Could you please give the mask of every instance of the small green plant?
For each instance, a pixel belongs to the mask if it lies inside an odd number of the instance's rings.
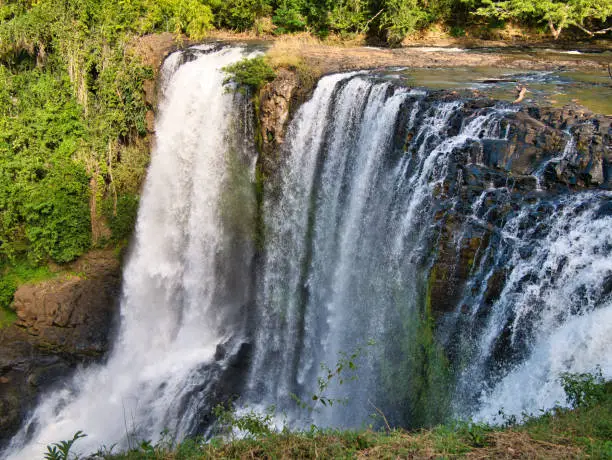
[[[273,423],[277,407],[273,406],[268,407],[263,414],[252,409],[242,413],[238,414],[235,407],[234,402],[230,400],[225,404],[219,404],[213,409],[213,413],[217,419],[217,429],[221,435],[233,439],[237,432],[243,437],[255,439],[273,434],[276,430]]]
[[[491,426],[485,423],[479,423],[470,420],[466,422],[460,422],[455,425],[455,430],[467,440],[470,446],[478,448],[485,447],[490,444],[489,437],[493,429]]]
[[[605,389],[605,380],[603,377],[601,366],[596,366],[594,373],[561,373],[560,378],[561,384],[566,394],[566,400],[571,406],[576,408],[581,407],[591,407],[603,400],[606,394]]]
[[[466,32],[464,28],[460,26],[452,26],[450,30],[450,35],[457,38],[466,36]]]
[[[300,408],[309,410],[311,412],[316,410],[319,402],[323,406],[330,407],[336,404],[346,404],[347,398],[335,398],[330,396],[327,392],[330,385],[335,381],[338,385],[342,385],[347,381],[352,381],[357,380],[357,362],[362,355],[363,351],[363,347],[358,347],[350,354],[343,352],[339,352],[339,358],[335,366],[331,367],[324,363],[320,364],[322,373],[317,379],[318,391],[310,397],[313,403],[304,401],[295,394],[290,394],[291,398],[297,403]],[[375,345],[375,341],[371,340],[366,344],[369,346]]]
[[[68,460],[71,448],[75,442],[79,439],[88,436],[80,430],[74,434],[73,439],[61,441],[47,446],[47,450],[44,456],[44,460]]]
[[[272,81],[276,76],[275,72],[262,55],[251,59],[246,58],[234,64],[227,66],[222,69],[228,76],[224,81],[225,86],[233,82],[239,91],[243,91],[249,90],[255,93],[268,82]]]

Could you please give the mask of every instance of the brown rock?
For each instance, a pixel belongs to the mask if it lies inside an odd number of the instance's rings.
[[[111,251],[93,251],[69,266],[70,273],[48,281],[21,286],[16,293],[13,308],[17,311],[18,319],[11,327],[0,330],[0,443],[7,440],[18,428],[26,412],[34,405],[39,394],[70,373],[78,363],[90,363],[103,357],[109,348],[109,338],[117,308],[120,284],[120,263]]]
[[[289,118],[291,102],[298,85],[298,79],[296,73],[285,69],[278,70],[276,79],[265,87],[262,93],[260,108],[261,130],[264,146],[272,144],[275,146],[281,145],[284,141],[284,132],[286,124]]]
[[[286,125],[291,114],[292,104],[299,87],[299,79],[296,73],[285,69],[279,69],[276,79],[264,87],[260,92],[259,123],[262,156],[259,162],[265,175],[270,176],[276,171],[280,160],[280,149],[284,142]]]

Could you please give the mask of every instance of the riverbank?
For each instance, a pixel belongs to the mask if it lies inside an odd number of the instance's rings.
[[[414,39],[405,42],[404,46],[396,48],[368,46],[363,37],[350,40],[329,39],[321,40],[309,33],[280,36],[256,36],[250,33],[234,33],[227,31],[215,31],[209,35],[208,40],[260,43],[269,48],[267,53],[272,63],[280,65],[295,59],[303,59],[307,65],[324,73],[357,69],[389,67],[458,67],[462,66],[479,67],[491,66],[505,68],[518,68],[526,70],[589,69],[605,71],[608,63],[612,60],[612,42],[605,40],[587,43],[565,42],[560,43],[533,40],[517,41],[486,40],[462,38]]]

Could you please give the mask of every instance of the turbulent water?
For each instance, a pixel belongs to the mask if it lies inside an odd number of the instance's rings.
[[[509,415],[546,409],[565,401],[558,377],[561,372],[593,371],[598,364],[607,378],[612,375],[612,194],[606,190],[554,195],[543,187],[544,172],[576,150],[570,134],[565,148],[534,171],[532,194],[520,197],[506,177],[491,175],[485,187],[474,186],[466,176],[482,165],[484,143],[506,142],[515,108],[506,104],[467,105],[463,100],[431,97],[426,91],[409,90],[389,79],[364,72],[326,76],[320,80],[310,100],[300,107],[290,124],[279,171],[265,185],[260,229],[255,223],[251,176],[254,157],[248,107],[240,96],[223,92],[221,68],[244,54],[239,48],[210,48],[178,53],[166,60],[155,149],[141,205],[133,250],[125,269],[120,332],[107,364],[80,372],[65,389],[48,395],[13,442],[14,458],[30,458],[48,442],[69,438],[79,429],[89,433],[80,448],[90,450],[117,442],[124,448],[141,439],[155,439],[164,428],[180,437],[205,430],[210,406],[238,391],[243,409],[275,407],[279,422],[298,428],[309,426],[359,427],[370,422],[370,415],[381,408],[394,424],[417,427],[455,415],[493,421],[501,407]],[[467,241],[477,241],[479,247],[458,300],[445,310],[431,300],[436,255],[449,221],[458,229],[450,238],[459,249]],[[500,289],[494,297],[490,293],[496,279]],[[264,244],[255,250],[251,241],[258,238]]]
[[[257,301],[261,314],[253,365],[249,382],[250,398],[262,406],[281,406],[290,424],[355,427],[369,423],[369,416],[380,406],[394,422],[405,425],[430,423],[451,413],[493,421],[502,406],[508,415],[548,408],[565,401],[557,376],[564,371],[591,371],[600,364],[605,375],[612,375],[612,329],[610,281],[612,275],[610,193],[581,194],[561,199],[544,198],[499,225],[478,270],[473,270],[461,307],[440,325],[438,335],[461,356],[448,364],[436,349],[426,350],[430,376],[422,375],[423,316],[429,259],[437,235],[433,216],[439,209],[437,196],[450,178],[461,184],[461,171],[456,170],[457,153],[508,135],[504,117],[517,109],[504,104],[464,113],[461,101],[428,101],[424,92],[407,90],[366,74],[344,74],[322,78],[311,100],[301,108],[289,129],[287,159],[280,174],[281,182],[270,187],[269,195],[283,198],[265,201],[267,240],[263,273],[258,282]],[[509,201],[512,187],[486,191],[470,204],[472,211],[464,227],[485,221],[487,194]],[[507,279],[499,300],[482,312],[482,300],[490,277],[502,265]],[[344,369],[344,375],[330,380],[325,392],[319,392],[319,377],[327,378],[319,363],[332,368],[357,349],[356,370]],[[296,408],[293,395],[310,402],[313,395],[325,396],[340,403],[331,408],[309,403],[314,412]],[[536,171],[538,183],[544,168],[570,154],[576,145],[570,137],[564,150]],[[458,382],[449,382],[442,367],[450,365]],[[473,306],[467,316],[461,311],[464,304]],[[500,358],[498,348],[507,345],[508,352]],[[510,345],[503,341],[511,330]],[[451,208],[459,197],[450,196]]]
[[[244,140],[244,101],[224,91],[221,68],[243,57],[243,49],[204,47],[173,55],[166,61],[163,71],[163,97],[157,122],[155,145],[140,208],[132,253],[124,270],[124,284],[121,305],[121,325],[112,354],[104,365],[78,372],[73,381],[61,390],[46,396],[13,443],[13,458],[38,459],[48,443],[70,438],[79,429],[89,435],[78,443],[81,450],[87,452],[118,443],[120,448],[134,447],[143,439],[157,439],[164,429],[180,437],[191,430],[197,402],[192,396],[208,380],[218,378],[218,371],[208,365],[215,360],[218,343],[229,343],[231,347],[245,330],[241,310],[250,294],[250,248],[228,230],[232,225],[221,206],[231,206],[233,199],[222,194],[228,180],[236,185],[235,164],[242,161],[249,165],[252,158],[240,158],[249,152],[230,150],[231,144],[250,145],[248,137]]]

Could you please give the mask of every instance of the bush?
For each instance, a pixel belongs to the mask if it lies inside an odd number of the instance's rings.
[[[225,79],[224,84],[235,83],[240,91],[247,89],[255,93],[268,82],[274,80],[276,74],[262,55],[251,59],[246,58],[236,63],[223,68],[223,71],[229,76]]]
[[[116,209],[112,199],[106,200],[104,207],[104,212],[109,224],[112,234],[113,241],[118,242],[128,239],[131,235],[135,227],[139,203],[139,196],[132,194],[127,194],[117,197]]]
[[[3,276],[0,280],[0,308],[8,309],[13,300],[15,290],[18,288],[13,278],[5,277]]]
[[[573,407],[590,407],[602,401],[606,395],[605,381],[602,372],[601,367],[597,366],[594,373],[565,373],[561,374],[560,379],[563,388],[566,394],[566,401]]]

